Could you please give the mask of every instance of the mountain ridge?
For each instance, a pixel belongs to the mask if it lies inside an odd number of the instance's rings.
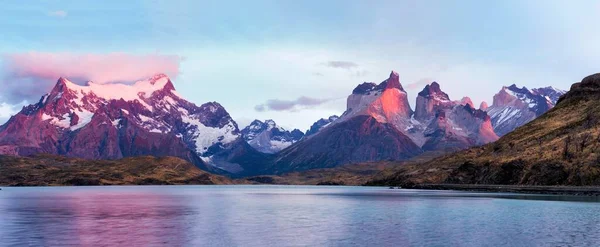
[[[198,106],[184,99],[177,93],[170,79],[165,74],[158,74],[148,79],[136,82],[130,85],[120,84],[99,85],[89,81],[85,87],[71,82],[65,78],[59,78],[54,88],[40,99],[38,103],[27,106],[0,127],[0,152],[7,154],[26,155],[38,153],[45,153],[92,159],[116,159],[140,155],[175,156],[189,161],[205,170],[221,174],[250,172],[255,167],[231,163],[231,149],[247,149],[236,153],[253,155],[258,152],[236,140],[243,139],[236,123],[222,106],[215,102],[209,102]]]
[[[410,187],[421,184],[491,184],[544,185],[571,185],[575,186],[600,185],[600,168],[596,165],[600,158],[600,144],[597,140],[600,136],[600,107],[597,103],[600,98],[600,74],[594,74],[586,77],[579,82],[572,85],[570,90],[558,99],[556,106],[532,121],[503,136],[496,142],[462,151],[434,159],[428,162],[403,167],[393,175],[378,178],[371,182],[375,184],[396,184]]]

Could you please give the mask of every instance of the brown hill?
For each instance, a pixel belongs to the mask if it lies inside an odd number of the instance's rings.
[[[50,155],[39,155],[28,157],[20,157],[0,155],[0,185],[11,186],[45,186],[68,185],[149,185],[190,184],[230,184],[232,180],[205,172],[183,159],[172,157],[163,157],[159,158],[150,156],[133,157],[116,160],[89,160]]]
[[[462,184],[508,184],[531,185],[600,185],[600,73],[585,78],[579,83],[573,84],[570,91],[560,98],[556,106],[538,118],[508,134],[493,143],[448,155],[420,164],[404,166],[392,175],[375,178],[370,184],[400,185],[409,186],[417,184],[441,183]]]

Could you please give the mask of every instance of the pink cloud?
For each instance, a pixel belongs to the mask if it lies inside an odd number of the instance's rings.
[[[148,78],[158,73],[165,73],[173,79],[178,76],[180,63],[182,59],[178,56],[153,54],[149,55],[136,55],[121,53],[94,54],[56,53],[40,52],[30,52],[26,53],[18,53],[6,54],[2,57],[3,63],[3,84],[5,88],[0,94],[1,100],[12,102],[20,102],[24,100],[37,100],[32,97],[38,97],[50,90],[59,77],[65,77],[82,84],[87,81],[93,81],[97,83],[131,83],[141,79]]]
[[[406,84],[405,87],[412,90],[421,89],[426,85],[427,85],[434,81],[434,79],[430,78],[422,78],[417,81],[412,83]]]

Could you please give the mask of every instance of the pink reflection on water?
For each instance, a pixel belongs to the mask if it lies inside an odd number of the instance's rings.
[[[177,202],[177,198],[172,196],[157,194],[148,191],[131,193],[93,190],[81,191],[80,190],[64,194],[57,200],[39,200],[39,207],[54,210],[52,214],[56,219],[46,219],[43,236],[55,236],[44,241],[48,244],[74,244],[82,246],[149,246],[164,245],[175,246],[182,245],[186,237],[179,221],[186,213],[187,209]],[[56,225],[52,222],[64,222],[56,211],[65,210],[64,217],[69,217],[69,226]],[[68,236],[56,236],[69,232]]]

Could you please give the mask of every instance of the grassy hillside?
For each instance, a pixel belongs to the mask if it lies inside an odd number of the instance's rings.
[[[529,123],[504,136],[500,140],[484,146],[472,148],[456,153],[437,158],[424,163],[405,166],[391,175],[382,174],[373,179],[369,184],[410,186],[416,184],[440,183],[463,184],[510,184],[533,185],[600,185],[600,73],[584,78],[581,83],[574,84],[569,92],[561,98],[555,108]]]
[[[316,169],[298,172],[292,172],[281,175],[272,175],[258,176],[237,180],[235,182],[242,183],[281,184],[306,185],[362,185],[373,179],[376,176],[391,175],[397,170],[403,166],[427,161],[444,153],[441,151],[435,152],[428,152],[413,158],[407,161],[393,161],[367,162],[355,164],[350,164],[332,168]]]
[[[49,155],[38,155],[30,157],[0,156],[0,185],[9,186],[47,186],[70,185],[129,185],[182,184],[231,184],[230,179],[204,172],[185,160],[172,157],[165,157],[159,158],[148,156],[135,157],[116,160],[88,160]]]

